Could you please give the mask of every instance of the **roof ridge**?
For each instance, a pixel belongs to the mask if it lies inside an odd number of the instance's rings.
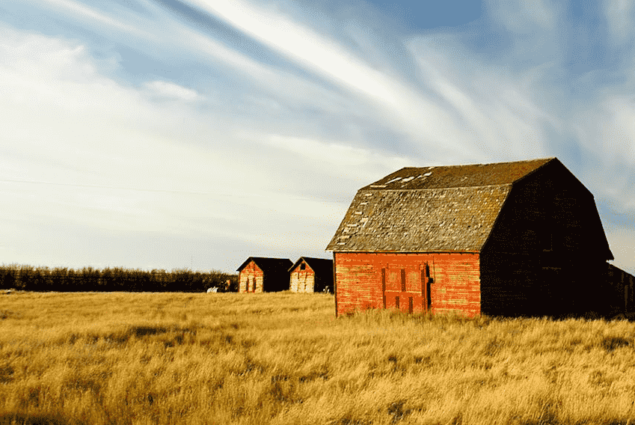
[[[436,168],[450,168],[459,167],[478,166],[499,165],[504,164],[527,163],[525,162],[546,161],[556,159],[558,158],[554,156],[555,157],[548,157],[538,158],[526,160],[510,161],[483,163],[456,164],[450,165],[434,165],[418,167],[404,167],[401,169],[411,169]]]
[[[363,187],[367,189],[386,190],[400,190],[404,189],[411,190],[459,187],[501,187],[519,180],[551,163],[558,162],[557,157],[510,162],[485,164],[471,164],[418,167],[405,167]]]
[[[407,192],[416,191],[431,191],[436,190],[469,189],[474,189],[492,187],[497,187],[512,186],[514,182],[509,183],[495,184],[490,185],[470,186],[441,187],[431,188],[416,188],[406,189],[396,188],[398,189],[387,188],[383,185],[369,185],[358,190],[359,191],[377,191],[372,189],[382,189],[381,192],[392,191],[409,191]]]

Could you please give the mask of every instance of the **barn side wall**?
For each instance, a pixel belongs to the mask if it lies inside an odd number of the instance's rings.
[[[262,270],[252,261],[244,267],[240,272],[239,277],[239,292],[242,293],[262,293],[264,288],[264,274]],[[246,290],[249,282],[249,291]],[[253,285],[255,281],[255,292],[253,287]]]
[[[528,316],[582,314],[589,311],[601,312],[605,309],[604,292],[604,280],[606,260],[610,255],[606,240],[592,194],[560,163],[553,163],[515,184],[481,253],[482,312],[489,315]]]
[[[416,306],[413,312],[428,311],[434,313],[455,313],[468,316],[474,316],[481,313],[480,278],[480,259],[478,253],[434,253],[424,254],[390,253],[334,253],[336,300],[336,314],[341,315],[372,308],[398,308],[403,311],[408,311],[407,298],[416,297]],[[401,272],[408,282],[398,307],[394,301],[394,297],[385,299],[386,291],[400,291],[399,284]],[[422,300],[423,308],[419,310],[420,302],[417,294],[421,292],[425,284],[428,299]]]

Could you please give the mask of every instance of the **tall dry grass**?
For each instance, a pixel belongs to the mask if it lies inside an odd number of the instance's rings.
[[[625,321],[582,320],[504,319],[411,316],[383,311],[335,319],[331,294],[204,294],[76,293],[66,294],[16,293],[0,297],[0,423],[61,424],[396,424],[627,424],[635,420],[635,325]]]

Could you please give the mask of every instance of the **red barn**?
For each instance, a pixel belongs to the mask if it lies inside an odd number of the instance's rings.
[[[288,270],[293,263],[288,259],[271,258],[261,257],[249,257],[237,270],[239,273],[239,287],[238,291],[242,293],[251,293],[274,292],[281,291],[289,289],[289,274]]]
[[[403,168],[359,190],[327,249],[334,252],[336,314],[344,314],[369,308],[396,308],[406,312],[455,312],[467,315],[555,315],[601,310],[607,261],[613,259],[592,194],[558,159],[549,158],[505,163],[415,168]]]
[[[333,261],[328,259],[323,259],[307,257],[301,257],[296,262],[289,270],[290,276],[290,290],[293,292],[332,292],[333,282]]]

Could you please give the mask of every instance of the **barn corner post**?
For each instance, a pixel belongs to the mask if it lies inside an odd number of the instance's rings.
[[[337,281],[337,275],[336,270],[337,264],[336,257],[337,253],[333,252],[333,289],[335,305],[335,315],[336,319],[339,315],[338,308],[338,300]]]
[[[432,314],[433,312],[433,307],[432,288],[433,290],[432,284],[436,284],[436,271],[435,258],[436,257],[432,256],[432,265],[433,267],[432,272],[432,276],[429,280],[428,287],[427,286],[429,301],[428,299],[429,305],[429,313]]]

